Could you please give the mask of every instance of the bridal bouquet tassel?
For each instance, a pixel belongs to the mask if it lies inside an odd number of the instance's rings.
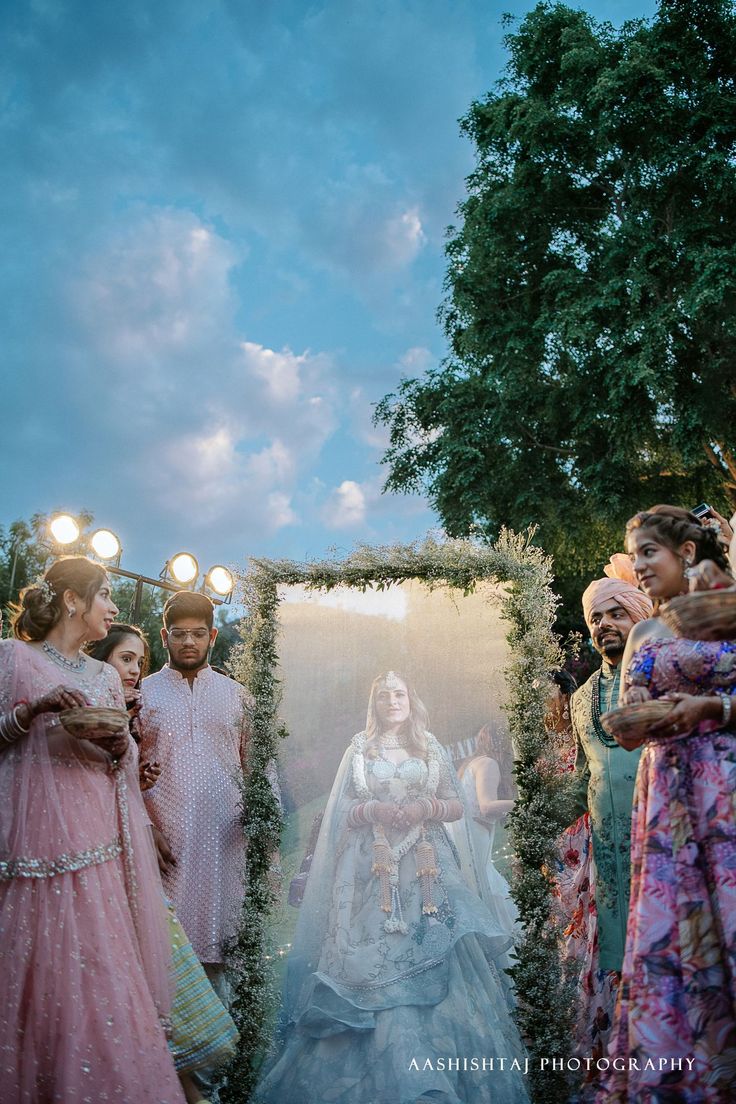
[[[422,901],[422,914],[427,915],[435,914],[438,910],[437,906],[432,899],[432,889],[434,880],[438,873],[437,861],[432,843],[423,834],[415,849],[415,854],[417,866],[417,877],[420,882]]]

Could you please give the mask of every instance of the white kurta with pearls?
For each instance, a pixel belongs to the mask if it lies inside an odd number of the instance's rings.
[[[241,791],[239,785],[252,712],[250,697],[240,684],[206,666],[190,684],[180,673],[167,666],[142,681],[141,759],[158,761],[161,767],[160,780],[144,795],[152,821],[167,837],[177,864],[164,878],[164,887],[201,962],[222,963],[224,943],[235,935],[244,892],[245,841],[241,821]]]

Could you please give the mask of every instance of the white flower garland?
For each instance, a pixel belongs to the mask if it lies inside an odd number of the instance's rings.
[[[407,934],[408,928],[401,914],[401,908],[398,890],[398,869],[400,860],[412,850],[424,833],[424,821],[412,827],[400,841],[394,845],[390,845],[383,824],[372,824],[374,842],[380,842],[387,851],[391,864],[390,880],[392,889],[393,911],[383,924],[387,933]],[[364,730],[352,738],[353,753],[352,770],[353,782],[357,796],[366,800],[373,800],[374,796],[367,784],[365,761],[366,734]],[[441,746],[432,734],[427,733],[427,767],[428,771],[427,790],[434,797],[439,783]]]

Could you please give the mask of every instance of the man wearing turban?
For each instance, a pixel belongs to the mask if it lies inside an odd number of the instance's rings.
[[[652,615],[652,602],[628,580],[615,577],[593,581],[582,596],[583,611],[594,648],[602,655],[602,665],[571,697],[571,717],[576,745],[577,805],[576,816],[588,811],[590,815],[594,864],[596,868],[596,902],[598,915],[599,967],[601,971],[621,971],[625,943],[630,881],[630,842],[633,793],[640,751],[627,752],[608,735],[600,724],[600,715],[618,705],[621,663],[627,638],[634,624]]]

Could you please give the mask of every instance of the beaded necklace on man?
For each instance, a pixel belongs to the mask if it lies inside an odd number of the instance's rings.
[[[608,748],[614,748],[618,746],[617,741],[608,736],[600,722],[601,713],[615,707],[618,697],[621,673],[620,666],[612,667],[612,677],[604,682],[610,683],[610,694],[606,703],[606,708],[602,709],[602,700],[604,687],[602,678],[603,670],[599,669],[594,675],[594,682],[592,698],[592,719],[594,732],[601,744]]]

